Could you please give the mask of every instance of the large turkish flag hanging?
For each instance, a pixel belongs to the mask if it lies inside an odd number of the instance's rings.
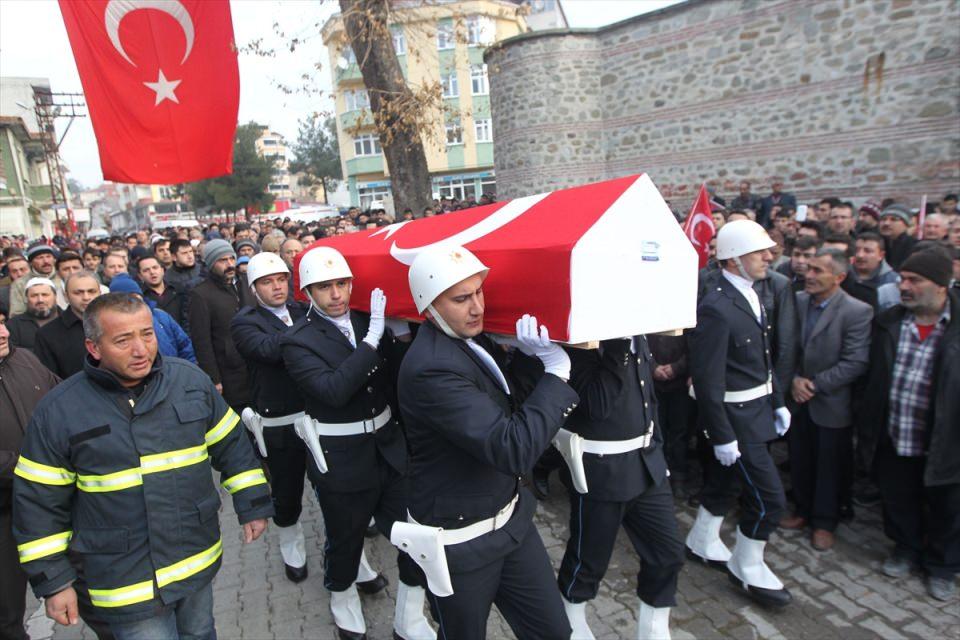
[[[174,184],[230,174],[239,100],[239,76],[230,9],[227,0],[60,0],[61,11],[72,47],[98,143],[104,179],[128,183]]]
[[[421,250],[436,243],[453,243],[468,248],[491,269],[484,283],[485,303],[484,331],[512,335],[517,319],[526,312],[536,316],[558,342],[580,343],[695,326],[697,256],[648,175],[635,175],[604,182],[550,192],[317,241],[309,247],[328,245],[344,254],[354,275],[351,307],[368,311],[371,289],[381,287],[387,296],[386,316],[419,320],[408,284],[408,267]]]

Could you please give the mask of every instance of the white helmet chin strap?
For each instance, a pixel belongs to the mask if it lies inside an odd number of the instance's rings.
[[[324,312],[317,306],[315,302],[312,294],[308,285],[308,287],[305,287],[305,293],[310,301],[310,305],[308,310],[308,314],[311,309],[323,317],[332,318],[332,316],[330,316]],[[352,293],[352,279],[348,286],[348,293]],[[344,313],[349,313],[349,305],[347,309]]]
[[[732,258],[739,272],[740,276],[749,281],[754,283],[754,279],[749,275],[744,268],[739,255]]]
[[[463,339],[462,337],[456,334],[431,303],[426,309],[429,310],[434,321],[445,334],[451,338],[456,339]]]

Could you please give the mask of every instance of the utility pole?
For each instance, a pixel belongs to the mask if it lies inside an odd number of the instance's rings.
[[[77,229],[67,197],[67,191],[65,175],[60,162],[59,152],[61,144],[74,120],[79,117],[87,117],[78,110],[85,107],[82,93],[52,92],[50,88],[42,86],[34,86],[34,109],[44,151],[46,165],[50,181],[51,195],[56,218],[56,225],[61,234],[65,231],[69,234],[75,233]],[[56,118],[67,118],[67,124],[62,136],[57,140],[55,125]],[[63,203],[67,218],[66,227],[61,221],[57,203]]]

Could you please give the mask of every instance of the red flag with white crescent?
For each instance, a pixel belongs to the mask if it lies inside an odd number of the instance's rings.
[[[232,153],[239,102],[239,76],[229,0],[60,0],[60,6],[79,72],[98,144],[104,179],[127,183],[173,184],[225,175],[232,171]]]
[[[699,268],[705,267],[709,259],[709,243],[717,232],[711,213],[711,201],[706,187],[702,184],[697,198],[683,226],[684,233],[690,241],[699,256]]]

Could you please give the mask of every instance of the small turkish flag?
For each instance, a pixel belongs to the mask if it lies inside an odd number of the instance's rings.
[[[702,185],[697,198],[684,224],[683,231],[699,255],[699,268],[705,267],[709,259],[709,244],[716,233],[716,228],[711,213],[711,201],[705,185]]]
[[[98,144],[104,179],[127,183],[174,184],[230,174],[239,100],[239,76],[230,9],[227,0],[60,0],[60,6],[79,72]]]

